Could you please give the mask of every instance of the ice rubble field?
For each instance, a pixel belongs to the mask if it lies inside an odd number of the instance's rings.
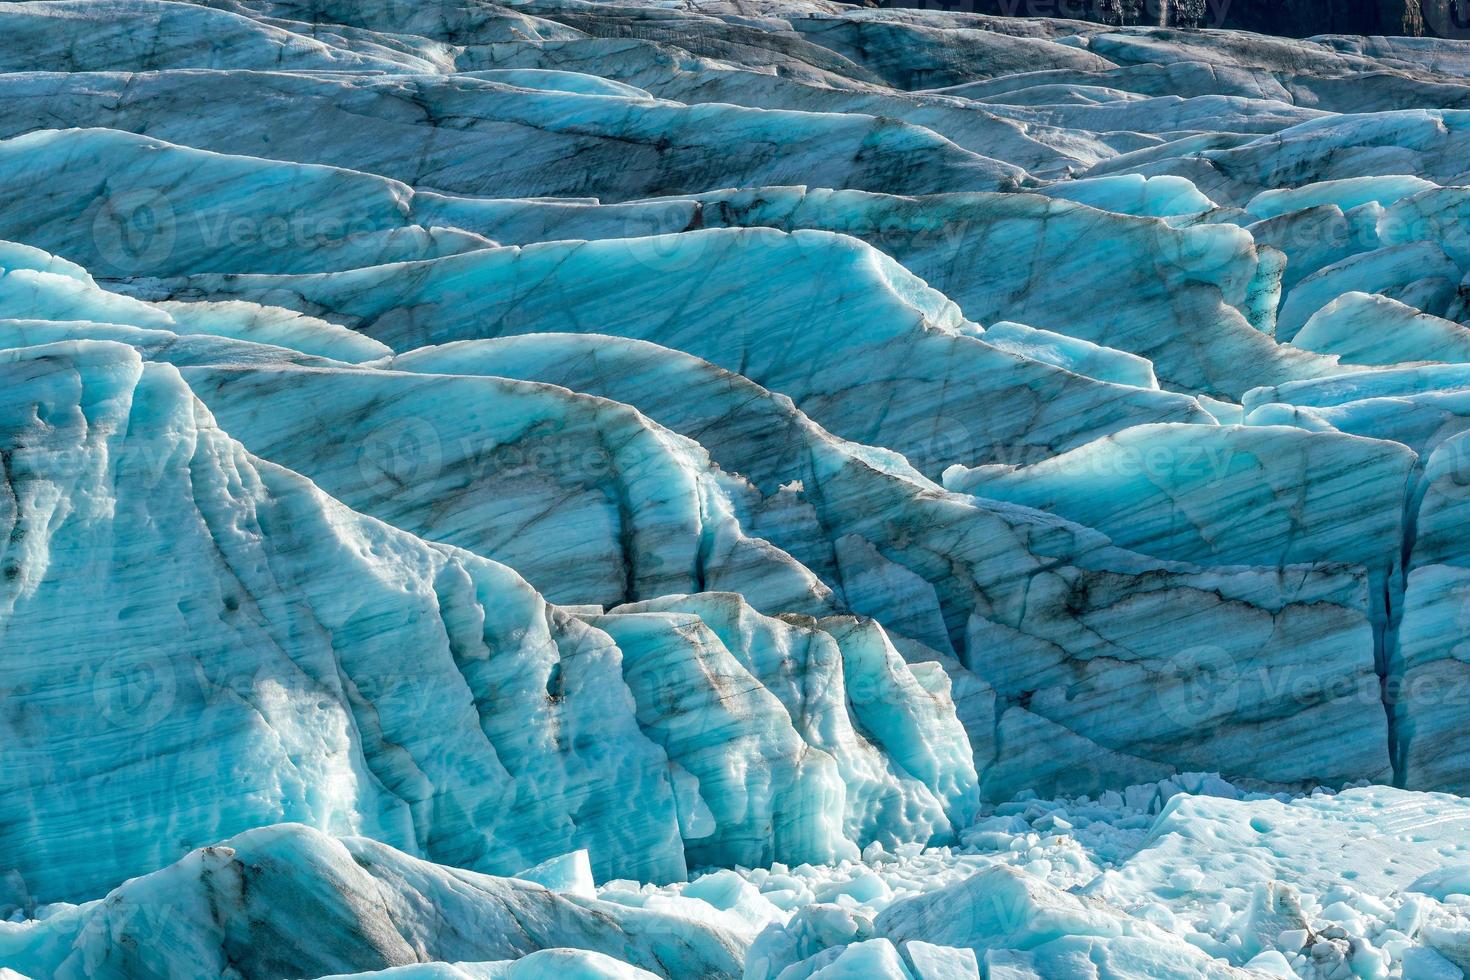
[[[579,0],[39,0],[0,8],[0,978],[903,978],[1454,978],[1470,969],[1470,557],[1470,43],[1400,38],[1275,38],[765,0],[586,3]]]

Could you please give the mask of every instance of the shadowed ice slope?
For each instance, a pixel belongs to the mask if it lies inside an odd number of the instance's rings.
[[[395,366],[428,371],[491,371],[567,385],[628,401],[651,417],[701,441],[723,467],[749,474],[759,496],[746,505],[750,525],[799,556],[850,605],[933,648],[952,653],[996,691],[996,755],[988,777],[989,791],[1002,795],[1020,778],[1075,779],[1074,787],[1105,785],[1108,771],[1150,772],[1155,762],[1190,760],[1188,746],[1165,745],[1190,723],[1182,678],[1197,659],[1253,681],[1246,696],[1260,701],[1251,711],[1238,701],[1217,712],[1211,751],[1229,756],[1228,739],[1265,728],[1300,747],[1268,768],[1250,768],[1260,778],[1290,780],[1291,767],[1329,765],[1306,746],[1329,728],[1339,752],[1358,740],[1344,733],[1364,725],[1363,764],[1381,767],[1382,714],[1372,673],[1373,638],[1360,604],[1370,596],[1363,578],[1345,575],[1327,545],[1294,553],[1257,548],[1249,555],[1165,555],[1208,564],[1261,565],[1200,575],[1122,551],[1094,532],[999,502],[944,494],[891,456],[845,442],[822,430],[786,399],[690,356],[636,341],[574,335],[533,335],[428,348],[395,359]],[[1305,647],[1316,643],[1356,653],[1342,664],[1341,689],[1300,712],[1281,692],[1304,681]],[[1050,723],[1094,741],[1089,757],[1097,768],[1082,771],[1028,754],[1024,732]],[[1186,610],[1170,647],[1142,648],[1127,638],[1131,618],[1166,606]],[[1197,637],[1261,629],[1249,664]],[[1394,545],[1400,498],[1390,495],[1376,534]],[[1126,704],[1142,695],[1166,710],[1124,720]],[[1400,491],[1407,466],[1384,446],[1386,483],[1397,465]],[[971,715],[972,738],[980,739],[989,710]],[[1136,671],[1130,686],[1114,687],[1118,672]],[[1302,562],[1320,562],[1325,574],[1309,572]],[[961,672],[956,690],[971,681]]]
[[[626,336],[688,351],[792,398],[805,412],[843,437],[904,452],[922,471],[937,474],[950,460],[932,442],[934,421],[942,418],[974,440],[969,450],[984,459],[1052,453],[1129,424],[1170,420],[1208,422],[1212,419],[1188,396],[1103,383],[990,345],[950,301],[880,252],[846,236],[808,230],[787,234],[768,229],[723,229],[667,237],[564,243],[487,250],[406,266],[382,266],[329,275],[192,277],[168,290],[171,296],[233,296],[289,307],[344,323],[400,351],[431,343],[569,329]]]
[[[594,900],[565,897],[534,883],[433,865],[363,837],[333,839],[297,823],[248,832],[190,853],[174,865],[121,886],[102,901],[76,907],[29,928],[0,924],[0,954],[18,966],[46,976],[127,978],[176,976],[181,971],[258,977],[367,971],[421,962],[513,960],[541,950],[571,947],[606,954],[666,977],[737,977],[744,941],[726,931]],[[302,917],[313,925],[308,936],[296,932]],[[576,958],[566,957],[560,968],[573,969]],[[544,968],[557,970],[554,958]]]
[[[139,132],[197,148],[351,167],[446,192],[516,196],[595,195],[618,199],[735,185],[756,186],[816,179],[822,185],[917,193],[956,189],[989,190],[1019,186],[1025,174],[1018,168],[963,149],[926,129],[875,116],[762,111],[718,104],[691,106],[623,96],[530,90],[473,76],[194,71],[179,70],[144,74],[29,73],[0,75],[0,134],[11,136],[41,127],[96,126]],[[725,149],[735,143],[760,147],[755,154],[730,155]],[[336,130],[350,138],[322,141],[322,131]],[[194,107],[183,115],[176,111],[181,102]]]

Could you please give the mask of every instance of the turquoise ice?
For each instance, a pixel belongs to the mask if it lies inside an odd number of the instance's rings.
[[[1470,431],[1470,47],[1438,38],[1281,37],[780,0],[426,0],[47,0],[0,8],[0,507],[0,980],[166,978],[933,980],[1450,978],[1470,974],[1470,812],[1467,477]]]

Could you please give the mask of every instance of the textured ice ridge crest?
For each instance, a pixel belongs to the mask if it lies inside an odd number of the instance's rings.
[[[1470,513],[1470,46],[1443,39],[1261,36],[838,6],[819,0],[583,3],[579,0],[49,0],[0,4],[0,521],[0,977],[601,977],[888,978],[1455,977],[1470,967],[1470,742]]]

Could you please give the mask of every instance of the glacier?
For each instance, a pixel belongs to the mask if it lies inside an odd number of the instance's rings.
[[[782,0],[16,0],[0,4],[0,930],[0,980],[175,978],[1025,980],[1470,977],[1470,40],[1324,35],[1310,38]]]

